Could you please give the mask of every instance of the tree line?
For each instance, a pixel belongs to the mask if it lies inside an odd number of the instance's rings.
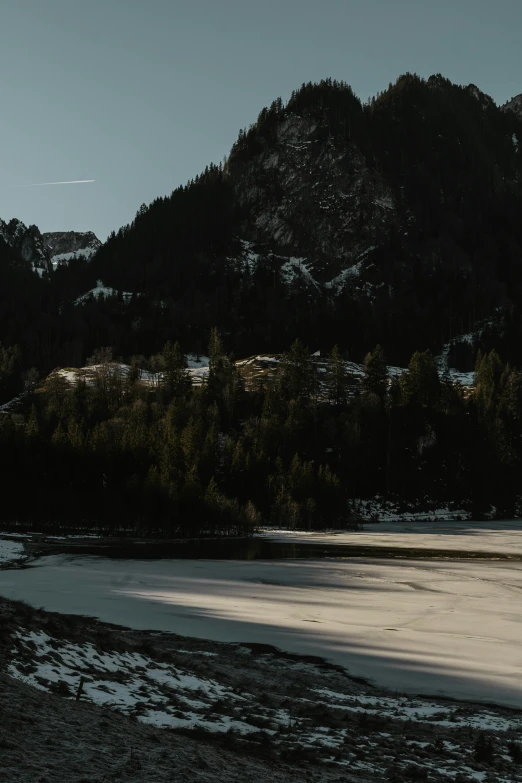
[[[522,380],[519,371],[502,362],[495,350],[478,356],[475,389],[468,393],[447,375],[440,376],[431,352],[415,352],[404,375],[390,378],[383,350],[379,345],[365,357],[362,381],[354,381],[338,348],[332,350],[327,363],[319,363],[298,339],[283,356],[274,377],[247,388],[236,365],[225,351],[219,333],[211,330],[209,374],[205,384],[193,387],[180,344],[168,342],[152,363],[159,371],[153,384],[141,378],[141,360],[134,360],[124,368],[102,353],[95,357],[97,372],[72,384],[57,372],[28,395],[25,416],[4,414],[0,420],[0,464],[3,483],[1,516],[4,525],[20,524],[39,531],[96,529],[106,533],[165,536],[245,535],[261,524],[310,529],[349,527],[357,523],[357,500],[380,496],[422,507],[427,502],[456,504],[478,519],[495,506],[500,517],[516,514],[522,455]]]

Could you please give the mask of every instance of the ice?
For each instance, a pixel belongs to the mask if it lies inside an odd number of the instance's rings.
[[[297,653],[319,655],[344,666],[354,674],[374,680],[377,684],[406,692],[494,702],[517,707],[522,707],[522,680],[520,594],[522,587],[522,568],[518,561],[401,560],[399,551],[395,560],[345,559],[266,561],[208,561],[164,560],[157,562],[62,556],[42,557],[33,568],[0,573],[0,593],[54,611],[95,616],[105,621],[140,629],[148,629],[225,642],[259,642]],[[501,530],[493,528],[489,535],[499,548],[507,546],[520,534],[510,527],[503,542]],[[197,687],[212,691],[214,684],[179,680],[188,692]],[[411,547],[421,546],[422,533],[404,533]],[[452,533],[432,532],[450,542]],[[463,531],[462,540],[481,541]],[[356,540],[376,534],[364,530]]]
[[[493,556],[501,554],[522,556],[522,520],[511,520],[482,522],[408,521],[399,517],[399,521],[392,521],[365,524],[362,530],[329,532],[279,530],[267,528],[260,532],[259,536],[281,541],[313,541],[313,543],[360,546],[383,546],[397,548],[410,548],[432,550],[447,550],[473,552],[482,552]],[[451,514],[450,510],[438,509],[441,514]],[[432,516],[438,515],[436,510],[428,513]]]

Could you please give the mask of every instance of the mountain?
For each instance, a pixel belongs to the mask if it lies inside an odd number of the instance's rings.
[[[24,262],[30,264],[33,269],[41,276],[44,271],[49,271],[51,267],[50,255],[45,242],[37,226],[33,225],[28,227],[18,219],[12,219],[7,223],[0,218],[0,235],[8,246],[12,248]]]
[[[185,186],[141,209],[132,223],[113,234],[97,253],[92,274],[114,289],[144,294],[142,301],[158,302],[157,316],[196,351],[211,325],[218,325],[237,354],[286,347],[297,335],[314,348],[340,344],[356,361],[374,344],[382,342],[391,361],[404,365],[415,348],[439,351],[459,334],[480,334],[483,342],[508,339],[507,352],[517,350],[522,294],[522,156],[518,146],[522,123],[513,111],[503,111],[473,84],[460,88],[438,74],[425,80],[409,73],[364,105],[346,84],[329,80],[300,87],[285,105],[279,98],[261,112],[256,122],[240,133],[224,166],[212,166]],[[467,351],[468,364],[477,344]]]
[[[81,257],[90,259],[101,245],[100,240],[91,232],[79,232],[69,231],[67,232],[47,232],[43,234],[43,240],[48,250],[54,267],[62,262],[66,262]]]
[[[213,165],[168,196],[142,206],[130,224],[113,233],[102,246],[92,233],[63,232],[43,235],[17,221],[1,224],[10,264],[4,276],[5,319],[1,320],[0,340],[7,345],[19,344],[26,363],[47,370],[62,364],[80,366],[98,347],[111,345],[115,356],[150,355],[160,350],[167,340],[179,339],[185,351],[205,353],[211,327],[218,326],[226,345],[238,357],[287,350],[297,336],[314,352],[338,345],[345,358],[358,363],[379,342],[390,364],[405,367],[414,351],[429,348],[451,367],[463,372],[473,369],[477,351],[497,348],[506,362],[522,363],[522,155],[517,141],[522,137],[522,120],[472,85],[460,87],[438,75],[425,80],[408,73],[364,105],[347,84],[330,80],[300,86],[285,105],[280,98],[261,111],[255,123],[240,132],[224,165]],[[54,274],[31,283],[24,275],[26,260],[36,269],[55,268]]]

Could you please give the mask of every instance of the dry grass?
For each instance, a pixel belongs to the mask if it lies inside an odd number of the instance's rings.
[[[65,616],[38,610],[23,603],[0,599],[0,673],[0,742],[0,783],[81,783],[189,781],[253,781],[331,783],[426,780],[436,783],[447,783],[449,771],[459,783],[476,780],[479,771],[483,781],[522,781],[522,758],[516,729],[483,732],[469,725],[486,710],[475,705],[436,702],[436,709],[424,717],[414,717],[425,701],[398,696],[400,707],[390,713],[390,694],[349,677],[342,668],[281,653],[267,646],[228,645],[159,633],[134,631],[75,616]],[[200,703],[200,722],[191,728],[157,729],[140,722],[143,703],[124,715],[117,707],[99,707],[87,701],[74,701],[72,690],[55,683],[39,683],[43,691],[6,676],[7,668],[14,663],[23,674],[34,672],[38,653],[34,645],[19,642],[21,637],[29,638],[32,632],[43,632],[51,638],[44,663],[59,663],[63,645],[92,645],[101,654],[138,653],[150,659],[150,665],[164,664],[202,680],[211,680],[218,685],[215,692],[191,692]],[[248,724],[252,730],[247,735],[213,730],[224,718]],[[518,724],[520,716],[511,711],[487,707],[486,714],[508,726]],[[177,718],[187,710],[181,683],[179,690],[165,692]],[[101,673],[87,667],[85,676],[125,684],[130,672]],[[477,757],[477,748],[493,745],[494,751],[488,758]],[[453,714],[457,716],[455,725],[444,725]],[[146,671],[138,675],[146,681]]]

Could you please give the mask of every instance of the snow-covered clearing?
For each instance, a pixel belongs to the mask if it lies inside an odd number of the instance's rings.
[[[92,384],[101,373],[107,373],[113,376],[119,375],[123,378],[128,378],[132,368],[127,364],[119,362],[111,362],[103,365],[89,365],[78,368],[64,368],[57,370],[48,377],[57,376],[65,380],[69,385],[73,386],[82,378],[87,385]],[[209,358],[190,353],[187,357],[187,372],[194,385],[199,385],[205,381],[209,372]],[[142,384],[154,387],[158,385],[163,377],[162,372],[155,372],[141,368],[139,372],[139,380]],[[15,401],[11,401],[8,405],[13,405]]]
[[[435,694],[471,700],[486,700],[522,708],[521,612],[522,570],[521,563],[488,561],[339,559],[267,561],[214,561],[162,560],[158,562],[114,560],[59,555],[39,559],[35,567],[0,574],[0,594],[57,612],[95,616],[105,621],[139,629],[149,629],[226,642],[252,642],[270,644],[295,653],[319,655],[346,667],[352,674],[369,678],[379,685],[410,693]],[[418,544],[418,536],[410,534],[412,548]]]
[[[81,304],[87,301],[92,297],[98,299],[102,297],[110,297],[117,296],[120,292],[110,287],[104,285],[103,281],[98,280],[95,288],[92,289],[79,297],[75,301],[75,305]],[[125,303],[129,302],[134,294],[131,292],[121,292],[121,294]]]

